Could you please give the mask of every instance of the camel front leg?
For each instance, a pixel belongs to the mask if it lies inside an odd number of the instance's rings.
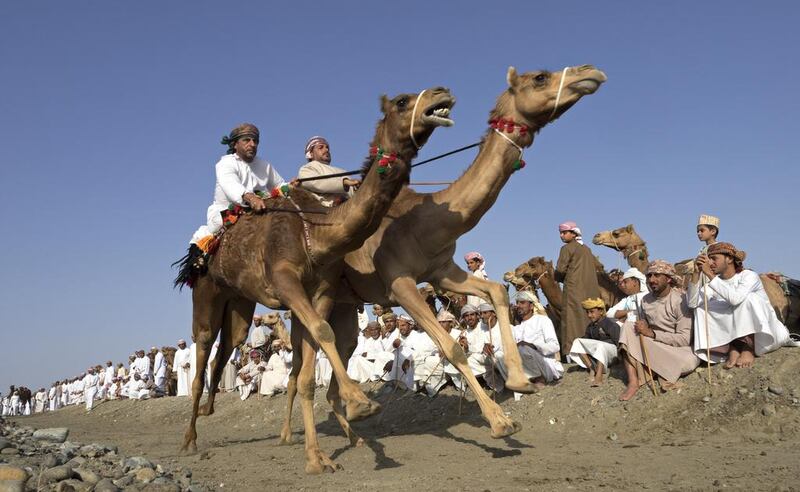
[[[305,437],[305,448],[306,460],[305,471],[309,474],[319,474],[325,472],[333,472],[339,467],[320,449],[316,430],[313,410],[315,386],[315,358],[317,347],[307,330],[303,330],[302,342],[299,348],[302,352],[302,366],[298,376],[297,385],[303,417]]]
[[[309,300],[297,275],[296,271],[292,268],[279,268],[274,271],[274,282],[281,296],[281,300],[292,312],[295,317],[306,327],[306,331],[322,349],[326,355],[332,367],[333,372],[339,383],[340,389],[340,395],[345,402],[347,419],[351,421],[363,419],[381,411],[381,405],[369,399],[355,382],[347,375],[345,367],[336,350],[334,333],[330,326],[314,308]]]
[[[393,296],[409,314],[412,318],[416,320],[434,341],[448,361],[456,367],[475,395],[484,417],[489,423],[491,427],[491,436],[495,438],[505,437],[519,431],[522,426],[506,415],[499,406],[486,395],[469,367],[466,356],[462,349],[451,336],[442,329],[419,293],[413,280],[408,277],[394,279],[391,286]]]
[[[215,398],[223,371],[234,348],[242,344],[246,340],[255,308],[255,303],[243,298],[228,301],[224,315],[219,347],[214,361],[212,361],[211,368],[209,395],[206,402],[199,410],[199,415],[213,415]]]
[[[490,299],[496,312],[501,334],[502,345],[508,374],[505,384],[508,389],[521,393],[533,393],[537,391],[535,385],[528,380],[523,371],[521,357],[510,326],[509,300],[507,291],[501,284],[476,277],[467,273],[451,262],[434,285],[442,289],[449,290],[460,294],[471,295]]]

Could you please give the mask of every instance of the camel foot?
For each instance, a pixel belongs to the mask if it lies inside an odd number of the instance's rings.
[[[490,423],[491,429],[491,438],[501,438],[509,436],[521,430],[522,426],[511,418],[500,411]]]
[[[382,408],[380,404],[374,401],[365,398],[365,400],[352,400],[347,402],[346,407],[346,417],[347,421],[356,421],[364,419],[380,412]]]
[[[186,440],[180,450],[180,455],[186,456],[193,455],[197,453],[197,448],[195,440]]]
[[[307,450],[307,459],[305,468],[306,474],[312,474],[333,473],[338,470],[342,469],[341,465],[336,463],[320,450]]]
[[[282,428],[279,443],[279,445],[289,445],[294,444],[294,442],[292,438],[292,434],[291,430],[286,428]]]
[[[213,415],[214,411],[214,409],[213,404],[209,403],[207,403],[199,407],[198,411],[198,415],[201,416],[208,416]]]
[[[510,377],[505,386],[510,390],[519,393],[530,394],[538,392],[540,388],[529,380],[523,376],[524,377],[518,378],[514,378]]]

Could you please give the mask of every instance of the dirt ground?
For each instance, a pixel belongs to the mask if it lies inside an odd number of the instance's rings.
[[[459,416],[459,394],[450,386],[434,399],[412,394],[374,394],[385,407],[383,414],[353,425],[367,443],[362,449],[349,447],[319,390],[315,407],[321,446],[344,468],[333,474],[307,476],[303,470],[304,460],[299,407],[294,408],[295,445],[278,446],[278,437],[286,402],[285,395],[261,399],[255,396],[242,403],[235,394],[220,394],[215,415],[198,421],[198,454],[184,457],[178,452],[191,410],[188,398],[103,402],[88,416],[82,408],[72,407],[54,413],[16,419],[21,424],[36,427],[70,427],[70,440],[82,442],[112,442],[126,455],[142,455],[162,463],[186,466],[193,470],[193,479],[211,489],[262,490],[269,488],[301,490],[406,490],[418,488],[437,490],[582,490],[602,488],[632,490],[800,490],[800,447],[797,440],[800,429],[800,349],[785,348],[758,360],[756,369],[726,371],[714,367],[710,398],[704,369],[684,378],[684,389],[656,397],[643,388],[632,402],[622,403],[616,400],[623,387],[617,371],[603,388],[589,388],[585,374],[570,368],[563,382],[517,401],[508,393],[499,399],[504,410],[523,425],[523,430],[510,438],[493,440],[469,392]]]

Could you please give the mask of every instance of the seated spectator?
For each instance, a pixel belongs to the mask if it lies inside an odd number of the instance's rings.
[[[707,255],[702,254],[696,258],[697,267],[687,291],[688,306],[694,309],[694,352],[699,358],[706,360],[709,345],[712,364],[728,360],[723,367],[727,369],[734,367],[750,368],[754,365],[755,358],[783,346],[790,340],[787,328],[779,321],[771,304],[758,274],[743,267],[745,252],[738,250],[730,243],[718,242],[708,246]],[[703,286],[702,279],[703,274],[709,280]],[[711,343],[706,338],[707,332]]]
[[[626,321],[636,322],[637,318],[637,309],[640,307],[642,299],[648,292],[647,284],[645,275],[636,268],[632,267],[623,274],[619,285],[626,297],[612,307],[608,309],[606,316],[617,321],[620,325]]]
[[[286,350],[284,343],[278,339],[271,344],[272,353],[264,371],[261,376],[261,381],[259,389],[259,394],[264,395],[271,396],[282,391],[286,390],[290,371],[291,371],[292,361],[291,351]]]
[[[252,391],[258,390],[260,385],[262,376],[266,369],[267,364],[262,361],[260,350],[253,349],[250,353],[250,361],[238,371],[238,375],[236,381],[236,387],[239,391],[241,400],[247,399]]]
[[[377,371],[374,365],[375,361],[383,350],[383,346],[381,340],[380,326],[377,321],[370,321],[365,330],[365,336],[357,346],[352,356],[349,361],[347,370],[350,377],[360,383],[364,383],[371,380],[377,381],[382,373]]]
[[[562,378],[564,368],[558,358],[560,350],[560,345],[555,333],[555,329],[549,317],[535,312],[535,305],[536,299],[530,291],[522,291],[516,295],[516,308],[522,322],[512,328],[522,361],[524,373],[539,390],[547,384]]]
[[[390,350],[385,349],[385,353],[391,354],[391,359],[387,360],[383,367],[383,375],[382,379],[386,382],[400,384],[407,389],[414,389],[413,343],[414,337],[412,330],[412,319],[406,315],[402,315],[397,318],[397,332],[391,343]]]
[[[570,352],[571,360],[575,361],[578,365],[588,370],[592,388],[602,385],[604,371],[617,359],[617,344],[619,340],[620,330],[619,324],[606,315],[604,301],[600,298],[590,299],[582,301],[582,306],[585,310],[590,322],[583,337],[574,340]]]
[[[694,353],[690,344],[692,321],[689,309],[682,295],[673,285],[675,278],[674,266],[662,260],[654,260],[648,267],[646,277],[650,291],[642,300],[641,307],[643,318],[636,321],[624,323],[620,335],[618,350],[624,362],[628,381],[626,389],[618,398],[622,401],[630,400],[645,381],[644,376],[647,365],[659,379],[662,391],[668,391],[678,387],[677,382],[681,376],[692,372],[700,362]],[[642,352],[643,345],[647,355],[647,362]]]
[[[462,307],[461,312],[463,327],[459,328],[453,328],[449,334],[457,341],[465,353],[469,367],[475,377],[482,377],[486,371],[486,362],[485,347],[489,342],[489,330],[479,322],[480,320],[478,309],[472,305],[467,304]],[[450,362],[445,362],[444,367],[445,372],[459,389],[463,389],[466,385],[459,371]]]

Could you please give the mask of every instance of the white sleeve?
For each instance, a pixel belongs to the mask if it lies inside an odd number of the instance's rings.
[[[703,288],[702,285],[702,278],[697,282],[689,282],[686,293],[686,299],[688,307],[694,309],[700,306],[700,298],[702,297],[701,293]]]
[[[280,175],[275,168],[275,167],[268,163],[269,176],[268,181],[269,190],[284,185],[285,181]]]
[[[226,197],[231,202],[241,205],[243,204],[242,198],[243,194],[247,191],[241,182],[235,167],[235,164],[230,160],[224,158],[216,164],[216,179]],[[270,180],[273,178],[270,175]]]
[[[609,308],[605,316],[612,319],[615,319],[615,314],[620,310],[624,310],[627,306],[627,296],[615,305],[613,307]]]
[[[540,322],[543,333],[544,343],[538,348],[543,355],[548,356],[555,354],[560,350],[560,345],[555,332],[554,326],[549,318],[545,316]]]
[[[746,271],[741,274],[741,283],[734,286],[724,281],[717,276],[708,284],[717,294],[733,306],[737,306],[743,302],[749,294],[756,292],[762,283],[756,273]]]

